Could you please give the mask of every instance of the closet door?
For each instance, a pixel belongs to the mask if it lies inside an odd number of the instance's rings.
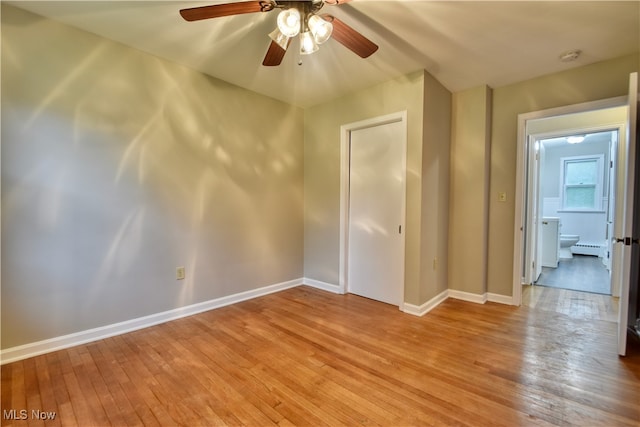
[[[350,138],[349,211],[348,234],[348,271],[347,280],[348,292],[395,305],[402,304],[404,283],[404,239],[403,235],[405,187],[405,145],[402,137],[404,122],[393,122],[351,131]]]

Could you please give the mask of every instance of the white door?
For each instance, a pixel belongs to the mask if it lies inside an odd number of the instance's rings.
[[[618,325],[618,355],[626,355],[626,344],[628,320],[629,296],[631,273],[632,250],[631,239],[633,228],[633,216],[636,148],[636,138],[638,115],[638,73],[632,73],[630,77],[629,90],[629,109],[626,140],[620,144],[624,148],[620,151],[623,155],[618,164],[619,168],[624,168],[623,176],[625,185],[624,189],[618,197],[616,203],[623,207],[624,219],[621,224],[615,223],[615,229],[616,246],[623,249],[621,270],[622,274]]]
[[[399,306],[403,300],[404,278],[404,236],[405,163],[404,122],[397,121],[354,130],[350,134],[349,214],[348,227],[347,287],[349,292],[369,298]]]
[[[524,280],[528,284],[534,284],[540,275],[542,270],[542,204],[540,198],[540,154],[539,150],[540,144],[532,135],[529,139],[528,150],[528,157],[529,161],[527,183],[528,187],[527,192],[527,208],[526,215],[531,217],[525,221],[528,225],[525,238],[527,247],[525,259],[524,261],[526,266]]]

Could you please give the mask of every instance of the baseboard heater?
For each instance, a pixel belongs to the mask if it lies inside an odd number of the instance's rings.
[[[597,256],[602,256],[604,245],[602,244],[579,243],[571,247],[572,254],[588,255]]]

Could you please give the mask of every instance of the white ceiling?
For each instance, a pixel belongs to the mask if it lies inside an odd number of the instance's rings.
[[[452,92],[483,85],[498,87],[535,77],[640,51],[640,1],[549,1],[441,1],[401,0],[390,1],[358,0],[338,6],[325,5],[323,12],[332,14],[357,30],[381,47],[369,59],[361,59],[334,40],[323,44],[318,52],[304,57],[302,65],[298,65],[297,44],[292,44],[280,67],[263,67],[261,63],[270,41],[267,35],[275,26],[277,12],[258,13],[190,22],[183,21],[178,12],[182,8],[232,2],[230,1],[78,1],[6,2],[14,5],[193,68],[231,83],[302,107],[306,107],[424,68]],[[572,49],[584,51],[577,61],[569,63],[558,61],[559,54]]]
[[[614,131],[603,131],[605,132],[585,133],[577,133],[579,134],[572,133],[573,135],[580,136],[585,136],[584,141],[580,144],[584,145],[604,142],[609,143],[613,140]],[[547,148],[555,148],[559,147],[570,146],[570,145],[565,137],[560,137],[556,138],[552,138],[541,140],[539,141]]]

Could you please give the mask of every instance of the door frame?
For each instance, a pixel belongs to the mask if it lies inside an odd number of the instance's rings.
[[[534,139],[528,130],[528,121],[555,117],[564,115],[580,113],[625,106],[627,102],[627,96],[618,97],[531,112],[518,115],[517,151],[515,208],[514,223],[514,251],[512,284],[513,304],[519,306],[522,302],[522,286],[525,282],[525,259],[526,253],[524,245],[525,239],[528,203],[530,203],[528,191],[528,174],[530,170],[530,159],[529,155],[530,145]]]
[[[528,134],[529,141],[528,164],[529,173],[527,179],[531,186],[525,185],[526,193],[523,197],[526,201],[523,223],[524,227],[524,238],[523,249],[525,253],[523,258],[525,263],[524,275],[522,279],[522,284],[533,284],[536,280],[537,269],[541,266],[540,241],[540,226],[543,216],[540,192],[540,184],[543,156],[539,153],[544,150],[541,141],[546,139],[566,137],[575,134],[588,134],[606,132],[621,134],[625,129],[625,124],[610,123],[601,125],[585,126],[573,129],[566,129],[541,133]],[[615,148],[615,154],[618,154],[618,141],[610,143],[609,152],[612,144]],[[613,182],[615,191],[617,170],[614,170]],[[610,289],[613,289],[613,279],[611,276],[609,280]],[[604,165],[605,173],[610,174],[610,168]],[[617,168],[617,158],[610,159]],[[535,211],[532,219],[526,214]],[[608,199],[616,199],[609,194]],[[535,273],[532,264],[535,260]],[[613,214],[615,215],[615,208]]]
[[[407,141],[407,110],[342,125],[340,129],[341,137],[340,157],[341,161],[340,188],[340,228],[339,233],[340,237],[339,248],[339,293],[347,293],[349,289],[348,278],[348,263],[349,243],[348,234],[349,230],[350,172],[350,155],[351,151],[350,136],[353,131],[399,122],[402,123],[400,139],[399,143],[403,145],[403,156],[402,165],[403,175],[401,217],[403,221],[403,229],[406,222],[406,163]],[[401,235],[402,243],[402,271],[403,281],[401,298],[399,299],[401,308],[404,301],[404,275],[405,241],[406,232],[402,231]]]

